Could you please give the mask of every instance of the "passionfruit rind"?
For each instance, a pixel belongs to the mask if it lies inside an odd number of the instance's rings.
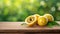
[[[42,16],[39,17],[43,18],[42,17],[46,18],[46,22],[48,22],[48,19],[46,17]]]
[[[44,26],[48,23],[48,19],[46,17],[42,16],[40,16],[38,20],[38,25],[40,26]]]
[[[47,21],[54,21],[54,17],[50,14],[45,14],[44,17],[45,17],[49,20]]]
[[[38,18],[41,16],[38,14],[34,14],[35,18],[36,16],[36,21],[38,21]]]
[[[32,26],[36,21],[36,17],[32,15],[33,16],[29,16],[25,19],[25,23],[29,26]],[[31,22],[30,20],[31,18]],[[32,22],[32,20],[33,20],[33,21]]]
[[[34,14],[34,16],[39,17],[41,15],[37,14]]]

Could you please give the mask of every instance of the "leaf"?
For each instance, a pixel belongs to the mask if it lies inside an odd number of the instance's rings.
[[[55,21],[51,21],[53,22],[48,22],[47,26],[50,27],[52,27],[56,25],[59,26],[60,24],[59,24]]]

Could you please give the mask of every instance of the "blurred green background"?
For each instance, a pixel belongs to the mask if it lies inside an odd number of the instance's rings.
[[[6,21],[11,22],[24,21],[27,16],[35,14],[43,15],[47,13],[49,13],[53,15],[55,19],[56,20],[60,20],[60,0],[0,0],[0,22],[4,21],[5,22]]]

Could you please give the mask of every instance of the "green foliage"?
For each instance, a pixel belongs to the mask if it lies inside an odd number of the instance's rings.
[[[60,0],[0,0],[0,21],[24,21],[27,16],[34,14],[38,14],[42,15],[46,13],[49,13],[53,15],[55,19],[56,20],[60,20]]]
[[[59,24],[55,21],[51,22],[48,22],[47,26],[50,27],[56,26],[56,25],[60,26],[60,24]]]

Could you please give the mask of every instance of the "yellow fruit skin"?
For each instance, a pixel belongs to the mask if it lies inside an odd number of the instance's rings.
[[[36,18],[36,22],[35,22],[37,26],[38,24],[37,25],[38,22],[38,18],[41,16],[38,14],[34,14],[34,15]]]
[[[41,16],[38,14],[37,14],[33,14],[37,17]]]
[[[32,16],[28,16],[25,20],[25,23],[28,24],[26,25],[30,27],[34,25],[36,21],[36,18],[33,14]],[[29,20],[31,17],[34,17],[34,19],[33,21],[29,21]],[[33,19],[33,18],[32,18],[32,19]]]
[[[47,21],[54,21],[54,19],[52,15],[50,14],[45,14],[44,17],[45,17],[49,20]]]
[[[41,26],[45,26],[48,22],[47,18],[46,18],[42,16],[41,15],[38,19],[38,25]]]

